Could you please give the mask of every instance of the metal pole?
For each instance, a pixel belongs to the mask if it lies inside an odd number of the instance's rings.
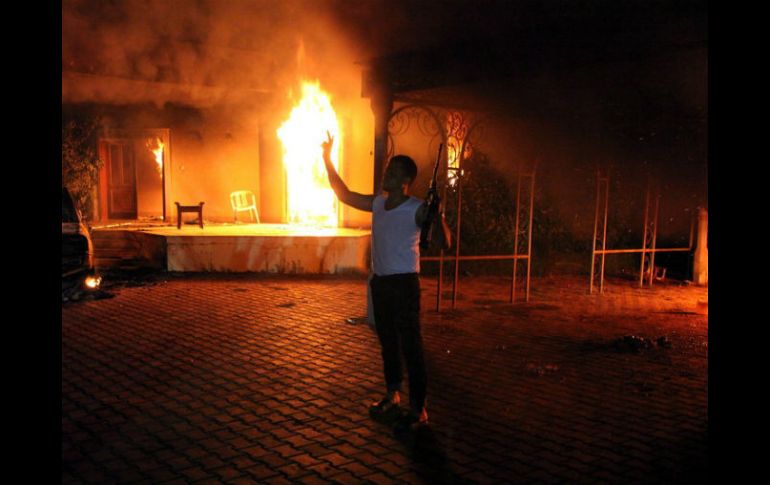
[[[609,175],[609,169],[607,175],[605,178],[605,193],[604,200],[605,204],[604,211],[603,234],[602,239],[602,250],[606,249],[606,235],[607,231],[608,211],[609,185],[610,176]],[[600,288],[600,293],[603,293],[604,274],[605,262],[605,254],[602,252],[601,259]]]
[[[639,282],[639,287],[642,288],[644,280],[644,265],[645,261],[647,244],[648,234],[649,205],[650,195],[650,184],[648,179],[645,203],[644,223],[643,230],[643,242],[641,256],[641,262]]]
[[[507,254],[505,255],[467,255],[458,257],[462,261],[498,261],[502,260],[525,259],[528,257],[524,254],[516,256],[511,254]],[[436,256],[437,257],[421,257],[420,261],[439,261],[440,257]],[[445,256],[444,261],[453,261],[458,258],[454,256]]]
[[[532,234],[534,199],[536,164],[530,176],[531,177],[530,194],[530,209],[528,243],[527,269],[526,292],[526,302],[529,302],[530,294],[530,280],[531,272],[532,250]]]
[[[596,180],[596,196],[595,219],[593,238],[591,266],[589,294],[593,294],[593,290],[595,274],[596,247],[599,217],[600,189],[600,171],[597,169]]]
[[[165,224],[166,220],[166,187],[165,176],[166,166],[165,147],[161,151],[161,165],[162,187],[162,220]]]
[[[436,311],[440,313],[441,307],[442,290],[443,280],[444,249],[441,247],[439,257],[439,268],[437,286]],[[448,156],[447,151],[444,151],[443,158],[445,163],[443,171],[445,175],[443,188],[442,191],[442,201],[443,201],[441,213],[442,214],[441,219],[438,223],[443,225],[443,215],[445,211],[448,180]]]
[[[695,218],[695,213],[694,211],[691,215],[690,233],[689,242],[689,249],[693,249],[694,240]]]
[[[516,213],[514,239],[514,256],[518,256],[518,238],[519,232],[520,210],[520,202],[521,180],[521,172],[519,171],[517,175],[517,181],[516,204],[515,209]],[[514,257],[513,264],[513,268],[511,284],[511,290],[510,303],[514,303],[515,301],[517,266],[518,259]]]
[[[442,285],[443,274],[443,270],[444,250],[441,248],[439,258],[439,267],[437,285],[436,307],[436,311],[440,312],[441,299]]]
[[[693,267],[694,259],[693,249],[694,241],[695,217],[697,212],[693,211],[691,214],[690,235],[689,242],[689,248],[687,264],[688,271],[687,272],[691,281],[694,279]]]
[[[657,231],[659,204],[660,194],[656,189],[655,204],[655,210],[653,222],[652,250],[650,257],[650,268],[649,285],[652,286],[653,284],[655,269],[655,260]]]
[[[618,254],[641,253],[643,249],[621,249],[619,250],[597,250],[596,253],[599,254],[605,253],[606,254]],[[682,252],[689,251],[689,248],[667,248],[659,249],[661,248],[651,249],[650,248],[646,249],[646,253],[659,252]]]
[[[452,308],[455,309],[459,274],[459,266],[460,258],[459,260],[460,248],[461,209],[462,197],[462,178],[461,173],[458,169],[457,174],[457,191],[458,195],[457,206],[457,219],[456,236],[455,241],[456,245],[455,250],[456,250],[455,267],[453,286],[452,304]]]

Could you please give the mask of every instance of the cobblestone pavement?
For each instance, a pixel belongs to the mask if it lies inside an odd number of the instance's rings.
[[[365,324],[349,324],[345,318],[366,314],[365,279],[276,277],[233,275],[167,275],[153,285],[120,288],[114,298],[62,305],[62,483],[541,483],[665,483],[688,482],[705,477],[708,427],[708,316],[696,304],[708,298],[707,288],[665,284],[642,290],[629,281],[608,280],[605,296],[587,295],[588,278],[534,278],[530,303],[508,304],[506,278],[463,277],[456,309],[435,313],[435,280],[423,279],[423,331],[428,369],[430,426],[409,437],[395,437],[389,425],[369,419],[366,407],[384,391],[377,335]],[[671,346],[656,345],[634,353],[612,345],[621,337],[632,334],[653,340],[666,336]]]

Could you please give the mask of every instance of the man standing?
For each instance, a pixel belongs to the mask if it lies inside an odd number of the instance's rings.
[[[416,164],[410,157],[402,155],[393,156],[386,167],[382,182],[382,189],[388,196],[351,192],[336,171],[330,160],[333,138],[327,133],[328,139],[323,144],[323,156],[331,187],[341,202],[363,211],[372,212],[372,264],[373,274],[370,284],[376,328],[381,346],[386,387],[386,395],[370,406],[370,414],[377,416],[399,409],[402,378],[401,353],[406,363],[409,380],[409,411],[396,422],[396,431],[405,431],[428,423],[426,404],[427,379],[420,325],[419,242],[421,227],[428,214],[428,205],[421,200],[409,195],[408,191],[417,174]],[[442,214],[433,239],[447,249],[450,241],[450,232]]]

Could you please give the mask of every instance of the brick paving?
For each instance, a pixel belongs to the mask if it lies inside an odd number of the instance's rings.
[[[366,406],[384,391],[377,335],[365,324],[349,324],[344,319],[365,314],[365,279],[170,274],[154,284],[116,289],[114,298],[62,305],[62,483],[607,483],[682,483],[704,478],[707,466],[708,316],[696,310],[697,302],[708,298],[707,289],[667,283],[641,290],[628,280],[608,280],[604,296],[587,295],[587,278],[533,278],[531,303],[508,304],[506,278],[463,277],[456,309],[435,313],[435,279],[423,279],[423,330],[429,379],[430,427],[408,438],[396,438],[388,425],[370,420]],[[648,338],[668,337],[672,348],[658,346],[635,353],[619,352],[611,342],[629,333]]]

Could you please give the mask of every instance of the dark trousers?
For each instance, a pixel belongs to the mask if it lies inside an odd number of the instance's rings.
[[[418,275],[413,273],[383,276],[373,276],[370,283],[376,329],[380,341],[384,368],[385,379],[388,392],[399,390],[403,378],[401,360],[402,351],[406,363],[409,379],[410,407],[415,411],[420,411],[425,404],[427,383],[419,316],[420,310],[420,288]]]

